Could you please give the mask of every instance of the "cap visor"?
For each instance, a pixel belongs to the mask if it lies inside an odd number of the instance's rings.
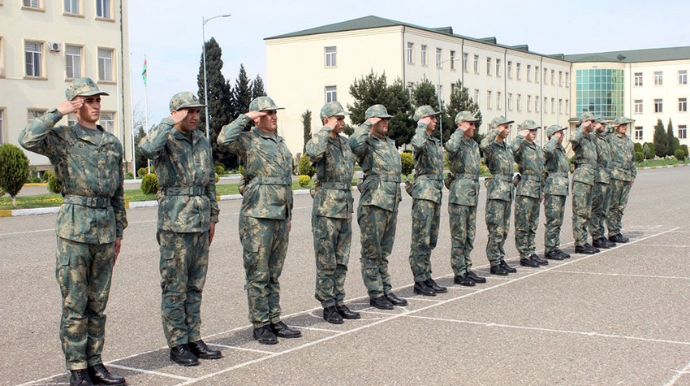
[[[75,95],[75,97],[78,96],[91,96],[102,95],[109,96],[109,94],[105,92],[101,91],[92,91],[90,92],[86,92]]]

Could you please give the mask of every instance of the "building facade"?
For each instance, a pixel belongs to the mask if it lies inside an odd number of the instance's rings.
[[[130,164],[132,157],[132,132],[129,82],[123,82],[124,74],[129,74],[127,11],[127,0],[0,0],[0,99],[0,143],[11,143],[17,145],[20,132],[30,120],[57,106],[60,101],[65,100],[65,90],[74,78],[89,77],[96,81],[100,89],[111,95],[102,99],[100,125],[118,137],[123,144],[126,162]],[[31,164],[40,171],[51,169],[50,162],[47,158],[31,152],[26,152]],[[58,124],[77,122],[72,114]]]

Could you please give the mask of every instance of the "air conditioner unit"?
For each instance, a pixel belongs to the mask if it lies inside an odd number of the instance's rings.
[[[62,44],[53,42],[49,42],[48,45],[51,52],[60,52],[62,48]]]

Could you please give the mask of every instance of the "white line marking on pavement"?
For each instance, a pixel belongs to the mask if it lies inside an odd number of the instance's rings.
[[[640,246],[651,247],[660,247],[665,248],[667,247],[672,248],[690,248],[690,245],[676,245],[658,244],[640,244]]]
[[[665,386],[669,386],[674,385],[676,381],[677,381],[685,374],[690,370],[690,361],[684,368],[676,373],[676,375],[671,378],[668,382],[663,385]]]
[[[18,232],[6,233],[2,233],[1,232],[0,237],[4,236],[21,235],[33,233],[50,232],[55,232],[55,228],[51,228],[49,229],[38,230],[26,231]]]
[[[332,329],[318,328],[314,327],[302,326],[294,325],[300,329],[310,330],[317,331],[331,333],[337,333],[342,332],[339,330]]]
[[[268,351],[243,347],[226,345],[213,343],[208,343],[209,346],[213,346],[236,350],[252,352],[270,355],[274,354],[275,352]]]
[[[162,376],[163,377],[172,378],[184,381],[194,380],[195,378],[188,377],[172,374],[155,371],[125,366],[114,364],[109,364],[108,367],[118,368],[120,369],[138,372],[154,375]]]
[[[591,272],[563,270],[565,271],[554,271],[554,273],[582,274],[589,275],[613,276],[643,278],[658,279],[673,279],[690,280],[690,277],[661,276],[655,275],[643,275],[629,274],[609,273]]]

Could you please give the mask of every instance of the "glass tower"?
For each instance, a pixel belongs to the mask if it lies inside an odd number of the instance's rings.
[[[576,109],[578,118],[584,112],[590,112],[608,118],[623,116],[624,106],[624,98],[623,94],[624,86],[624,71],[612,69],[582,69],[577,71],[576,80]]]

